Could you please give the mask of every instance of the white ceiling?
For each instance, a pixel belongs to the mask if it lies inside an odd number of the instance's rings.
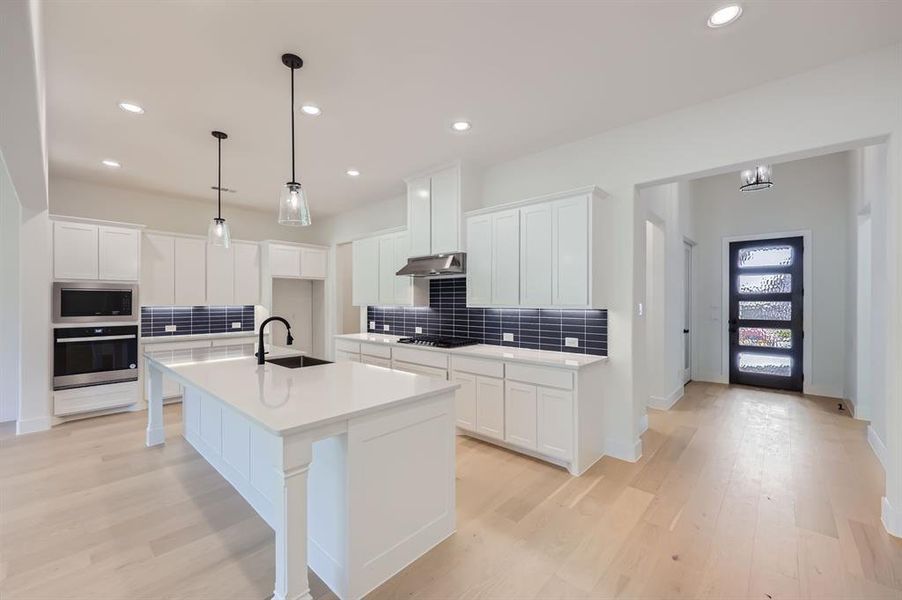
[[[298,113],[298,171],[316,218],[403,193],[402,177],[457,157],[490,164],[735,91],[902,40],[902,2],[839,1],[743,2],[744,14],[736,24],[713,31],[704,22],[718,1],[457,3],[407,2],[127,2],[55,0],[44,2],[50,163],[51,173],[215,201],[216,149],[210,130],[221,129],[231,137],[223,143],[224,186],[239,190],[224,201],[275,211],[280,187],[290,176],[288,124],[289,70],[279,62],[282,52],[297,52],[306,62],[295,78],[298,102],[313,101],[324,109],[316,119]],[[134,100],[147,110],[141,117],[118,110],[119,100]],[[455,118],[471,119],[474,128],[467,134],[453,134],[448,127]],[[120,160],[124,167],[114,171],[99,164],[104,157]],[[344,175],[350,166],[363,172],[357,180]]]

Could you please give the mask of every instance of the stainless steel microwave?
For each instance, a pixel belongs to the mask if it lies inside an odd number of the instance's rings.
[[[139,320],[138,286],[136,284],[87,282],[53,282],[53,321],[58,324],[126,321],[133,322]]]

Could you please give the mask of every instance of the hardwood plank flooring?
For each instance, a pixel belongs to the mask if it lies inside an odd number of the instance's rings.
[[[635,464],[604,458],[582,477],[573,479],[563,470],[462,436],[457,442],[458,532],[369,595],[373,600],[466,598],[511,599],[692,598],[846,598],[902,600],[902,541],[886,535],[879,520],[884,474],[867,444],[865,424],[837,411],[833,400],[723,385],[692,383],[682,400],[668,412],[650,411],[650,428],[643,437],[644,457]],[[0,597],[4,600],[164,598],[268,599],[273,585],[273,533],[262,520],[180,436],[180,406],[166,406],[167,446],[148,450],[143,446],[145,414],[131,413],[70,423],[43,433],[15,438],[9,425],[0,426]],[[335,596],[312,574],[312,594],[319,600]]]

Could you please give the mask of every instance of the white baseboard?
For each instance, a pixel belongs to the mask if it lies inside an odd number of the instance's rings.
[[[49,430],[51,427],[53,422],[52,417],[48,415],[49,416],[39,417],[28,419],[21,419],[16,422],[16,431],[17,435],[21,435]]]
[[[870,424],[867,429],[867,439],[870,446],[884,470],[886,470],[886,464],[887,448],[874,429]]]
[[[692,381],[699,382],[713,383],[724,384],[729,384],[729,380],[728,376],[723,375],[714,373],[700,373],[692,375]]]
[[[816,384],[805,384],[803,388],[803,393],[806,395],[820,396],[834,399],[845,402],[844,394],[842,390],[838,390],[832,387],[823,386],[823,387]]]
[[[641,458],[642,452],[642,443],[640,438],[632,441],[621,439],[607,439],[605,443],[605,455],[629,462],[636,462]]]
[[[882,501],[881,520],[887,532],[892,535],[898,538],[902,538],[902,510],[892,505],[887,497],[883,497]]]
[[[649,397],[648,406],[660,410],[668,410],[677,402],[682,398],[684,391],[684,386],[680,385],[668,395],[666,397],[652,396]]]
[[[649,425],[649,420],[647,412],[646,414],[641,415],[639,424],[640,428],[639,434],[641,435],[645,433],[648,429]]]

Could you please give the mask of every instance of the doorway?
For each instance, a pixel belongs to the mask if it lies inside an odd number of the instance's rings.
[[[684,301],[683,308],[683,327],[682,331],[683,339],[683,343],[682,380],[684,385],[691,380],[692,357],[691,319],[692,321],[692,245],[689,241],[684,241],[684,261],[683,284]]]
[[[787,237],[734,242],[729,244],[729,383],[801,392],[803,387],[803,254],[803,237]]]

